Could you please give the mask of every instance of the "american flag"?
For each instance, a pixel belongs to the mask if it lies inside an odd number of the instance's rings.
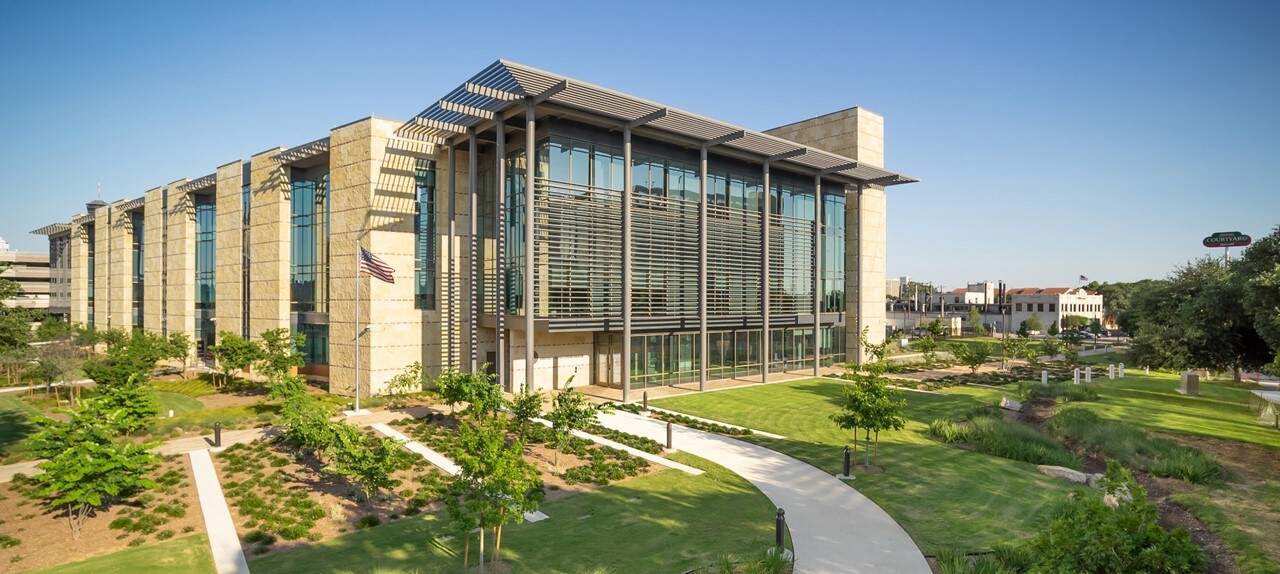
[[[394,284],[394,275],[395,270],[382,260],[364,248],[360,246],[359,265],[359,269],[371,275],[384,282]]]

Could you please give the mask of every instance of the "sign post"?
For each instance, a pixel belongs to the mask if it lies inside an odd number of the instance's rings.
[[[1245,247],[1251,244],[1252,239],[1249,235],[1236,231],[1230,232],[1216,232],[1203,239],[1202,244],[1208,248],[1215,248],[1220,247],[1224,249],[1224,263],[1229,261],[1229,247]]]

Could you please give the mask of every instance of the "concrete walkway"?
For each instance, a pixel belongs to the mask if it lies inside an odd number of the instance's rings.
[[[188,453],[211,550],[215,569],[218,574],[249,574],[249,570],[234,523],[221,488],[209,451],[205,449],[192,451]]]
[[[785,509],[796,557],[796,573],[861,573],[884,572],[930,574],[930,569],[920,550],[905,531],[882,509],[850,486],[811,465],[758,445],[677,425],[674,429],[674,447],[724,466],[754,484],[778,507]],[[665,440],[665,424],[625,412],[601,414],[600,421],[606,427],[661,441]]]

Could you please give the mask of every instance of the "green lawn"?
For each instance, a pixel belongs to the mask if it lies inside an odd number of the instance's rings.
[[[676,453],[672,458],[707,469],[706,475],[694,477],[675,470],[666,470],[549,503],[542,508],[551,518],[543,522],[509,526],[504,533],[503,556],[513,562],[515,572],[558,573],[617,572],[677,573],[714,562],[722,553],[753,554],[772,544],[775,507],[753,486],[727,470],[691,456]],[[439,517],[433,515],[402,520],[307,547],[272,554],[250,561],[253,574],[314,573],[420,574],[461,571],[460,543],[433,537],[444,526]]]
[[[24,438],[36,430],[31,422],[32,418],[39,415],[39,411],[19,398],[19,394],[5,394],[0,396],[0,461],[13,462],[21,458],[21,444]]]
[[[161,417],[168,417],[168,410],[173,410],[176,417],[177,416],[198,411],[204,408],[202,403],[196,399],[188,395],[175,392],[157,390],[153,392],[159,405]]]
[[[152,382],[152,386],[159,391],[165,391],[182,394],[191,397],[200,397],[215,394],[217,391],[206,375],[192,379],[160,380],[156,380]]]
[[[958,416],[977,406],[998,403],[1001,391],[975,387],[952,387],[939,394],[906,392],[908,425],[903,431],[882,433],[876,462],[885,472],[860,476],[851,484],[891,514],[929,555],[946,548],[967,551],[984,550],[1000,542],[1033,534],[1044,522],[1053,504],[1064,498],[1068,484],[1038,474],[1033,465],[964,450],[939,443],[926,435],[926,425],[934,418],[945,415]],[[807,380],[656,400],[654,405],[784,435],[782,440],[748,437],[751,441],[784,452],[834,474],[839,472],[842,462],[842,449],[850,435],[830,422],[843,383],[824,379]]]
[[[1127,369],[1127,378],[1107,381],[1104,370],[1101,378],[1096,371],[1094,380],[1102,399],[1095,403],[1081,403],[1102,415],[1159,431],[1200,435],[1251,443],[1271,447],[1280,447],[1280,430],[1257,423],[1257,416],[1249,409],[1250,391],[1244,388],[1222,383],[1202,382],[1200,386],[1200,396],[1185,396],[1176,392],[1180,377],[1176,374],[1154,372],[1144,376],[1139,369]]]
[[[215,573],[207,537],[203,534],[175,538],[168,541],[145,545],[40,571],[40,574],[132,574],[144,572],[181,572],[185,574],[211,574]]]

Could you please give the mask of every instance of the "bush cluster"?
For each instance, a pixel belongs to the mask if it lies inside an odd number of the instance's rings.
[[[649,438],[607,428],[601,425],[593,425],[584,430],[589,433],[614,441],[651,454],[659,454],[664,448],[662,444]]]
[[[652,411],[652,416],[660,420],[677,424],[698,430],[733,436],[744,436],[753,434],[750,429],[728,426],[704,421],[683,415],[658,411]]]
[[[957,421],[947,417],[938,418],[929,423],[928,434],[947,444],[964,444],[976,451],[996,456],[1030,463],[1080,468],[1081,462],[1078,457],[1064,448],[1061,444],[1030,427],[1020,423],[1006,420],[997,415],[977,414],[966,420]]]
[[[1118,421],[1105,419],[1084,408],[1076,407],[1063,409],[1050,419],[1047,426],[1050,433],[1062,439],[1076,443],[1089,450],[1119,461],[1127,466],[1144,470],[1156,475],[1184,480],[1195,483],[1212,483],[1220,481],[1224,476],[1224,470],[1222,466],[1200,450],[1163,439],[1151,437],[1138,427]]]
[[[231,502],[247,520],[243,527],[260,531],[274,540],[275,536],[288,540],[296,540],[308,536],[319,519],[325,517],[325,511],[318,503],[310,499],[305,490],[288,488],[283,478],[277,473],[266,471],[270,458],[274,456],[265,442],[257,441],[252,443],[233,445],[218,455],[224,463],[223,469],[228,479],[223,483],[224,490]],[[259,543],[267,539],[254,535]]]

